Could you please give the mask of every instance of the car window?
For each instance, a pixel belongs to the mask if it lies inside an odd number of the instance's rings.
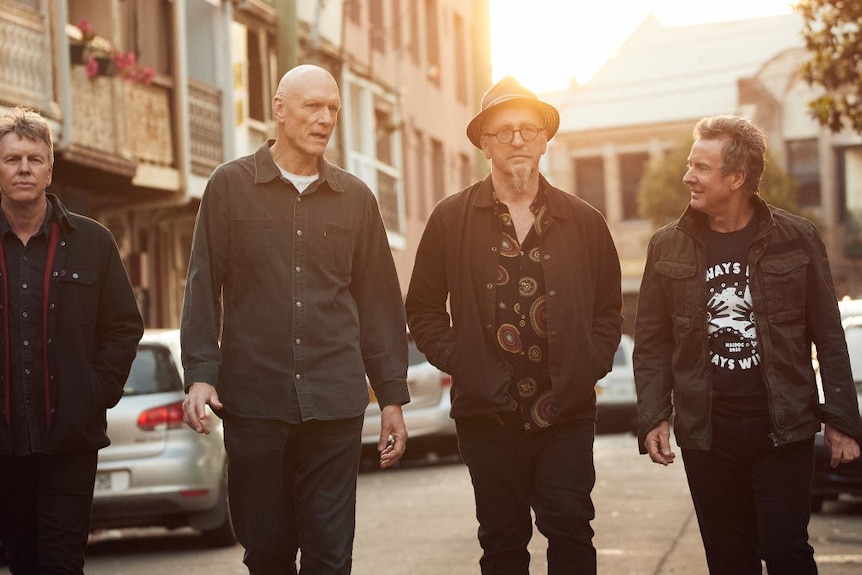
[[[853,377],[858,387],[862,382],[862,325],[848,325],[845,330],[846,341],[847,343]]]
[[[144,344],[139,347],[136,357],[133,362],[129,376],[124,387],[124,393],[128,395],[136,395],[181,390],[183,386],[170,352],[166,347],[155,345],[148,345]]]

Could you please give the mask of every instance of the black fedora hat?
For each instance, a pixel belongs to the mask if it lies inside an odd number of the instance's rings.
[[[541,114],[544,123],[543,127],[547,132],[548,141],[555,135],[559,127],[560,119],[557,109],[551,105],[538,99],[534,93],[524,87],[512,76],[505,76],[485,92],[482,99],[481,111],[471,120],[466,129],[467,137],[475,147],[480,148],[481,126],[482,120],[489,111],[500,105],[515,101],[523,102],[531,106]]]

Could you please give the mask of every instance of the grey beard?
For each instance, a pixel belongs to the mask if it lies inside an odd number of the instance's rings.
[[[529,183],[532,170],[529,166],[524,166],[522,165],[515,168],[512,173],[512,178],[513,184],[517,191],[522,194],[526,192]]]

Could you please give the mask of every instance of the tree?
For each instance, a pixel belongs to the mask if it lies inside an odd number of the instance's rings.
[[[822,88],[824,93],[809,103],[812,116],[834,133],[848,126],[858,133],[862,133],[862,25],[862,3],[858,0],[799,0],[796,9],[804,16],[803,35],[811,58],[802,65],[802,75],[809,85]]]
[[[639,211],[642,217],[650,219],[654,226],[659,227],[676,219],[682,214],[689,202],[690,194],[688,188],[682,181],[692,143],[691,139],[683,140],[665,156],[649,163],[639,185],[638,194]],[[767,156],[767,160],[760,187],[761,197],[770,204],[812,219],[811,215],[800,209],[798,202],[798,183]]]

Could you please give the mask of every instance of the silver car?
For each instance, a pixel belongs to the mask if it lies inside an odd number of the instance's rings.
[[[197,434],[183,423],[182,402],[184,398],[178,330],[147,330],[142,339],[120,402],[108,412],[108,433],[112,444],[99,452],[91,529],[155,526],[173,528],[190,526],[200,532],[205,544],[212,546],[229,546],[235,543],[227,503],[226,462],[221,421],[216,415],[210,418],[211,434]]]
[[[449,417],[451,377],[430,364],[422,353],[416,346],[412,338],[408,336],[408,362],[407,381],[411,399],[409,403],[403,406],[404,419],[408,432],[408,451],[411,455],[450,452],[456,451],[456,434],[454,421]],[[362,440],[363,446],[370,451],[378,444],[380,432],[380,409],[373,392],[369,385],[370,401],[365,413]]]

